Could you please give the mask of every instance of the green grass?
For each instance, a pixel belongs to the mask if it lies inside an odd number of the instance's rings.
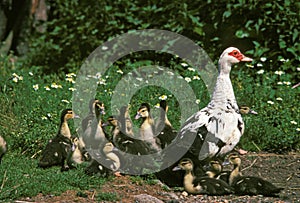
[[[9,150],[0,166],[0,200],[12,200],[22,197],[33,196],[39,193],[59,195],[60,193],[69,189],[73,189],[79,192],[91,189],[98,189],[105,183],[104,179],[85,176],[84,171],[84,165],[75,170],[61,173],[59,168],[55,167],[44,170],[37,168],[37,162],[41,155],[41,151],[50,138],[56,134],[59,122],[60,113],[63,109],[72,107],[72,89],[75,85],[65,79],[72,78],[76,80],[76,76],[66,77],[66,73],[61,73],[57,75],[42,75],[40,67],[23,67],[23,63],[10,63],[9,57],[0,57],[1,74],[0,79],[0,125],[0,133],[8,142]],[[234,67],[231,76],[238,103],[248,105],[260,114],[256,116],[244,115],[246,129],[239,145],[245,149],[255,151],[259,150],[276,152],[299,151],[300,118],[299,97],[300,88],[292,89],[292,85],[298,83],[299,67],[292,67],[287,60],[277,69],[285,73],[279,76],[278,72],[268,71],[268,67],[255,68],[247,67],[243,64]],[[166,95],[170,107],[169,114],[169,119],[174,125],[176,129],[180,129],[181,110],[190,108],[179,106],[180,102],[169,89],[152,86],[140,88],[133,96],[130,101],[131,107],[131,113],[133,117],[137,109],[142,102],[149,102],[153,109],[153,114],[157,116],[157,109],[153,107],[160,101],[159,96]],[[109,69],[105,84],[99,85],[96,97],[103,101],[106,105],[106,118],[115,112],[115,106],[111,106],[111,99],[118,81],[123,77],[117,70],[122,69],[124,73],[143,65],[149,65],[150,61],[135,63],[126,61],[125,65],[121,62]],[[202,81],[192,78],[198,74],[190,69],[183,68],[180,64],[174,62],[170,65],[172,70],[179,70],[183,82],[185,77],[191,78],[189,84],[194,90],[198,104],[194,100],[189,102],[198,105],[199,109],[207,105],[209,97]],[[100,194],[97,198],[101,200],[119,198],[114,194]],[[72,133],[76,132],[72,121],[71,126]],[[136,177],[132,180],[138,183],[140,179]],[[262,68],[264,72],[258,72]],[[153,184],[149,179],[149,184]]]
[[[31,197],[36,195],[39,193],[45,194],[59,195],[63,192],[67,190],[83,191],[92,189],[99,190],[106,180],[104,178],[96,177],[90,177],[85,175],[83,166],[81,166],[76,170],[72,170],[62,173],[59,167],[54,167],[47,169],[43,169],[37,168],[37,159],[32,159],[24,155],[22,155],[12,152],[6,154],[1,165],[0,169],[1,179],[0,200],[13,200],[22,197]]]

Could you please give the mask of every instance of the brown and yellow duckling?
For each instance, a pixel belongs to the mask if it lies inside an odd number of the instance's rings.
[[[151,150],[150,153],[155,153],[161,151],[161,147],[159,143],[159,141],[155,135],[155,128],[154,121],[151,115],[150,110],[150,105],[147,103],[142,103],[138,110],[136,116],[135,114],[135,119],[140,119],[140,117],[143,121],[141,125],[140,124],[139,137],[141,139],[150,146]]]
[[[0,163],[1,165],[1,161],[3,157],[7,151],[7,144],[3,137],[1,135],[0,138]]]
[[[123,128],[121,123],[116,116],[110,116],[105,124],[113,127],[112,132],[112,139],[114,144],[120,151],[136,155],[144,155],[148,154],[149,150],[150,150],[147,144],[143,142],[143,140],[136,139],[133,137],[126,134],[126,132],[130,131],[126,131],[126,127]],[[134,135],[131,132],[130,135]],[[125,124],[127,123],[123,123],[123,125]]]
[[[67,170],[71,167],[66,162],[72,151],[72,147],[71,134],[68,124],[68,120],[78,117],[72,110],[73,109],[66,109],[62,111],[61,116],[61,120],[58,132],[56,136],[48,142],[48,143],[42,153],[42,156],[38,164],[39,167],[44,168],[50,167],[53,166],[61,166],[61,171]]]
[[[119,170],[121,166],[121,160],[118,154],[116,154],[117,149],[114,146],[111,142],[109,142],[104,145],[102,152],[104,153],[100,153],[94,157],[93,158],[90,165],[85,169],[85,173],[88,175],[97,175],[101,176],[106,177],[112,174],[116,176],[120,176],[120,174]]]
[[[191,159],[185,158],[180,161],[178,166],[173,169],[174,170],[184,170],[185,172],[184,179],[183,183],[185,191],[191,194],[199,194],[218,195],[225,195],[233,193],[233,191],[231,187],[225,182],[221,180],[207,177],[195,177],[193,173],[193,163]]]
[[[91,157],[89,153],[85,150],[84,143],[77,137],[71,137],[72,145],[70,156],[68,159],[69,163],[69,165],[72,164],[81,164],[86,161],[90,161],[91,159]]]
[[[206,170],[206,175],[211,178],[214,178],[222,180],[226,182],[227,183],[229,183],[229,177],[231,173],[231,171],[223,171],[223,166],[219,160],[214,160],[210,161],[210,168],[207,172]]]
[[[96,99],[92,99],[90,102],[90,112],[88,116],[82,121],[83,136],[82,136],[84,144],[87,149],[98,149],[102,147],[103,145],[107,140],[107,136],[105,132],[102,127],[102,123],[101,116],[105,113],[105,109],[104,104],[100,101]]]
[[[273,196],[277,196],[283,188],[279,188],[274,185],[271,183],[259,177],[251,176],[243,176],[240,174],[241,158],[236,154],[230,154],[228,158],[230,163],[234,166],[234,167],[229,177],[229,184],[234,188],[235,194],[240,195],[256,195]]]
[[[171,143],[175,138],[177,134],[177,133],[174,129],[167,116],[167,113],[169,108],[166,100],[161,100],[160,103],[160,115],[156,123],[155,128],[155,134],[156,134],[162,148],[163,149]]]

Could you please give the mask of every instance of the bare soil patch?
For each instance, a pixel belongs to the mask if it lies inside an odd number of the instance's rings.
[[[149,181],[139,180],[135,180],[129,176],[113,177],[97,190],[91,190],[78,193],[78,191],[67,191],[59,196],[45,195],[40,194],[34,197],[30,197],[24,198],[19,201],[36,202],[62,202],[66,203],[73,202],[81,202],[85,203],[92,202],[120,202],[125,203],[130,202],[136,202],[136,195],[143,194],[147,194],[157,198],[163,202],[177,203],[196,202],[279,202],[300,202],[300,153],[292,153],[284,155],[280,155],[267,153],[249,153],[242,156],[242,161],[243,174],[261,177],[275,184],[276,186],[285,188],[278,197],[248,196],[238,196],[234,195],[222,196],[192,195],[185,196],[182,194],[183,189],[168,188],[158,182],[149,185]]]

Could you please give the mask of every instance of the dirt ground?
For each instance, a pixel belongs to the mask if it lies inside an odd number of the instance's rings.
[[[165,186],[158,182],[153,184],[145,183],[143,180],[135,181],[128,176],[116,177],[109,181],[98,191],[86,191],[79,195],[77,191],[67,191],[60,196],[44,195],[40,194],[35,197],[25,198],[15,202],[58,202],[62,203],[77,202],[81,202],[85,203],[90,202],[112,202],[106,200],[107,197],[103,196],[103,200],[99,199],[100,194],[110,193],[114,195],[115,202],[129,203],[136,202],[155,202],[152,198],[144,201],[138,199],[136,195],[147,194],[157,198],[157,202],[179,203],[198,202],[270,202],[300,202],[300,153],[292,153],[285,155],[281,155],[266,153],[249,153],[242,156],[242,171],[243,175],[251,175],[261,177],[284,189],[278,197],[248,196],[238,196],[234,195],[222,196],[192,195],[185,196],[181,187],[176,189],[172,188],[168,189]]]

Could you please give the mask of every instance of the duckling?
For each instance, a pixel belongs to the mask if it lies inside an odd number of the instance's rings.
[[[70,109],[66,109],[62,111],[61,116],[61,120],[58,132],[56,136],[48,142],[42,154],[42,156],[38,164],[39,167],[44,168],[50,167],[53,166],[61,166],[61,171],[68,170],[71,166],[67,165],[69,164],[64,162],[67,161],[67,160],[71,151],[72,146],[71,137],[71,133],[68,124],[69,119],[78,118],[78,116]]]
[[[158,138],[161,144],[162,149],[164,148],[171,143],[174,138],[176,137],[177,133],[174,129],[167,116],[168,108],[169,108],[167,104],[166,100],[161,100],[160,103],[160,115],[155,127],[155,134],[157,134],[157,138]]]
[[[78,137],[71,137],[72,145],[70,156],[68,159],[69,163],[69,165],[76,164],[81,164],[86,161],[89,161],[91,158],[90,154],[86,151],[82,142]]]
[[[120,176],[119,170],[121,166],[121,160],[119,156],[115,153],[115,150],[117,150],[111,142],[109,142],[104,145],[102,152],[104,153],[97,154],[97,156],[93,158],[90,165],[85,169],[85,173],[88,175],[93,175],[97,174],[101,176],[106,177],[113,173],[117,176]],[[100,163],[96,160],[100,160],[101,163]]]
[[[120,109],[120,113],[118,117],[118,119],[120,122],[121,127],[121,131],[125,133],[125,134],[129,136],[134,137],[133,127],[133,123],[130,117],[129,110],[130,106],[122,106]]]
[[[82,122],[83,136],[83,140],[85,145],[87,149],[97,149],[106,142],[107,135],[105,133],[102,127],[101,115],[105,114],[104,108],[105,108],[103,103],[98,100],[95,99],[90,101],[90,113]]]
[[[250,107],[244,105],[240,105],[242,106],[239,106],[239,110],[240,114],[244,115],[247,114],[252,114],[257,115],[258,113],[250,108]]]
[[[239,110],[240,114],[244,115],[251,114],[257,115],[258,113],[255,111],[251,109],[249,109],[251,108],[245,105],[241,105],[240,107],[239,105]],[[237,147],[237,146],[233,149],[237,152],[242,155],[246,154],[249,152],[243,149]]]
[[[231,173],[231,171],[223,171],[223,166],[219,160],[211,160],[210,163],[210,170],[206,171],[206,175],[211,178],[221,179],[227,183],[229,183],[229,177]]]
[[[156,138],[154,133],[155,129],[154,122],[150,113],[150,105],[147,103],[142,103],[138,110],[136,116],[135,114],[135,119],[139,119],[141,118],[144,120],[143,121],[140,127],[139,134],[141,139],[151,146],[151,150],[150,153],[155,153],[161,151],[161,147],[160,147],[158,139]]]
[[[7,151],[7,144],[3,137],[1,135],[0,138],[0,165],[1,163],[2,157],[4,156]]]
[[[193,163],[191,159],[185,158],[180,161],[178,166],[173,169],[174,170],[184,170],[185,172],[184,179],[183,183],[185,191],[191,194],[199,194],[218,195],[224,195],[231,194],[233,191],[231,187],[225,182],[221,180],[207,177],[195,177],[193,173]]]
[[[228,157],[229,161],[234,167],[229,177],[229,184],[234,188],[235,194],[240,195],[255,195],[274,196],[278,196],[278,194],[284,188],[279,188],[274,185],[271,183],[259,177],[251,176],[242,176],[240,173],[241,158],[236,154],[232,154]]]
[[[144,155],[148,154],[149,149],[150,150],[148,145],[141,140],[137,139],[135,139],[132,137],[125,134],[126,128],[127,127],[123,128],[121,123],[117,118],[116,116],[110,116],[107,121],[107,125],[109,125],[113,126],[112,133],[113,142],[116,147],[120,150],[127,153],[131,154],[140,155]],[[122,130],[120,129],[124,129],[124,131]]]

